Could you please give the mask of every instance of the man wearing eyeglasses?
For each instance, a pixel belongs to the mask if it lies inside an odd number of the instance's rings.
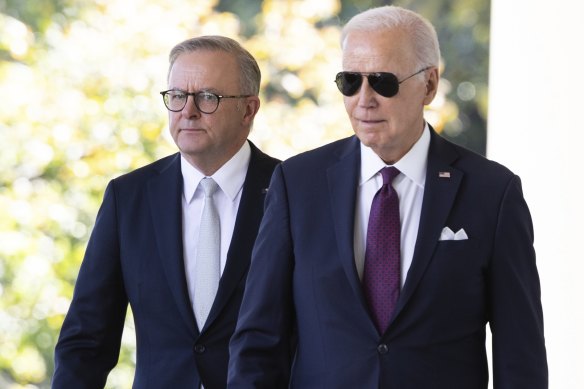
[[[134,388],[226,388],[228,343],[234,329],[241,301],[252,248],[263,213],[264,199],[272,172],[278,161],[263,153],[247,139],[259,106],[260,69],[252,55],[232,39],[219,36],[203,36],[180,43],[171,50],[167,91],[161,92],[163,101],[169,112],[170,132],[180,152],[111,181],[106,190],[78,277],[72,302],[61,331],[55,354],[54,388],[104,388],[109,371],[117,364],[127,304],[131,305],[135,324],[137,349]]]
[[[518,177],[506,168],[442,139],[423,118],[424,107],[434,99],[438,86],[439,46],[434,28],[423,17],[402,8],[389,6],[367,10],[350,20],[342,32],[343,70],[335,78],[356,135],[289,159],[276,168],[266,200],[266,209],[256,243],[236,331],[230,345],[228,388],[278,388],[487,389],[489,377],[485,340],[486,325],[491,326],[494,388],[547,388],[547,367],[539,282],[535,259],[532,223]],[[286,340],[296,327],[298,345],[291,369],[277,357],[286,354]]]

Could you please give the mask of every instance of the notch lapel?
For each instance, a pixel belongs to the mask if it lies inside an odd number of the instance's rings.
[[[339,255],[347,278],[355,294],[367,312],[366,303],[356,268],[354,256],[354,229],[356,196],[359,183],[359,171],[361,163],[360,156],[360,144],[358,138],[353,136],[340,154],[339,162],[333,165],[327,170],[327,174],[332,210],[332,215]]]
[[[249,267],[252,251],[263,214],[265,196],[275,164],[274,160],[262,152],[249,141],[252,151],[250,161],[243,187],[232,238],[227,255],[226,264],[219,285],[216,297],[202,332],[215,321],[233,294],[242,278],[246,273]]]
[[[458,153],[448,142],[438,136],[432,129],[431,134],[431,142],[428,157],[425,188],[419,226],[412,263],[407,276],[406,281],[399,299],[394,318],[398,316],[401,311],[413,294],[431,260],[441,232],[446,223],[447,218],[454,203],[463,176],[462,172],[452,167],[452,163],[457,159]]]
[[[162,262],[166,278],[181,316],[189,328],[191,328],[198,333],[197,327],[189,298],[184,266],[182,232],[182,178],[180,166],[180,155],[178,152],[168,165],[161,170],[159,175],[151,179],[148,184],[148,192],[150,208],[152,216],[159,256]]]

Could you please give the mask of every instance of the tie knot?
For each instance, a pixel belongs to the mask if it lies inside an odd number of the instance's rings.
[[[211,178],[209,177],[205,177],[200,181],[200,185],[201,185],[205,193],[205,197],[211,197],[215,192],[218,188],[218,184]]]
[[[383,185],[387,185],[392,183],[393,179],[395,179],[396,176],[400,174],[400,171],[396,168],[392,166],[390,167],[386,167],[384,168],[380,171],[382,175],[383,179]]]

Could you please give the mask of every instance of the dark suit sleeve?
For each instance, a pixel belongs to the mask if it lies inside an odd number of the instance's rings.
[[[290,218],[284,178],[281,165],[275,170],[266,200],[266,208],[252,256],[252,260],[236,330],[230,342],[230,355],[228,381],[228,388],[287,388],[290,374],[291,342],[293,335],[293,307],[291,291],[293,264],[292,242],[289,224]]]
[[[543,317],[540,296],[540,286],[533,246],[534,235],[530,213],[523,197],[520,180],[516,175],[511,180],[501,203],[495,238],[495,244],[489,272],[489,303],[490,325],[492,333],[494,389],[528,388],[535,389],[548,387],[548,374],[544,338]]]
[[[117,211],[115,189],[112,181],[106,190],[77,280],[71,305],[65,319],[55,351],[55,371],[52,383],[52,388],[104,388],[109,371],[116,365],[118,359],[122,332],[127,306],[127,297],[124,290],[119,255],[119,245],[116,218]]]

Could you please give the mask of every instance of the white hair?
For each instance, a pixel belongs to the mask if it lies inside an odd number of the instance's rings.
[[[403,30],[411,39],[417,64],[419,68],[432,67],[438,67],[440,60],[440,53],[439,44],[436,32],[432,24],[424,17],[410,10],[396,6],[384,6],[373,8],[356,15],[342,28],[341,45],[343,48],[348,34],[353,31],[371,31],[388,30],[396,28]]]

